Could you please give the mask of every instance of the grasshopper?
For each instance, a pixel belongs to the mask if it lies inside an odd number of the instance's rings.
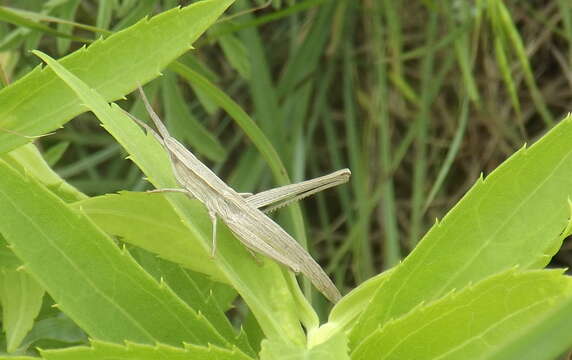
[[[220,218],[234,234],[248,249],[265,255],[286,266],[296,273],[301,273],[308,277],[315,287],[335,304],[341,297],[340,293],[323,269],[300,244],[275,222],[258,208],[270,205],[270,211],[282,206],[330,187],[347,182],[351,174],[350,169],[343,169],[318,178],[265,191],[254,195],[240,194],[229,186],[178,141],[170,135],[167,129],[153,109],[140,86],[140,93],[148,113],[159,133],[155,131],[144,123],[128,114],[132,118],[154,135],[168,153],[175,177],[182,189],[158,189],[153,191],[160,192],[166,191],[181,192],[202,202],[207,209],[212,222],[212,255],[214,256],[216,248],[216,235],[217,219]]]

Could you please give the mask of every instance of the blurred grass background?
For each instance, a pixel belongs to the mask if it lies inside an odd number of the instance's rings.
[[[572,3],[566,0],[541,1],[495,0],[458,1],[330,0],[238,0],[224,18],[195,44],[195,49],[179,59],[193,75],[173,65],[145,88],[172,132],[239,191],[257,191],[275,186],[268,166],[236,123],[241,115],[231,102],[224,111],[215,99],[222,90],[256,121],[284,161],[292,181],[300,181],[349,166],[353,174],[350,183],[303,201],[308,247],[341,287],[346,289],[401,261],[438,217],[442,218],[482,173],[487,174],[524,144],[533,142],[567,114],[572,96]],[[116,0],[100,1],[75,0],[27,1],[0,1],[0,85],[5,86],[27,73],[40,61],[28,51],[36,48],[60,58],[97,38],[125,28],[145,16],[192,2]],[[61,176],[87,194],[94,195],[123,190],[140,191],[149,188],[138,169],[125,158],[126,154],[100,126],[91,114],[84,114],[56,134],[38,140],[38,145]],[[566,244],[553,261],[560,266],[572,266],[572,247]],[[137,116],[144,116],[140,101],[134,95],[121,104]],[[197,86],[197,78],[215,85],[209,91]],[[282,223],[289,227],[287,216],[278,215]]]

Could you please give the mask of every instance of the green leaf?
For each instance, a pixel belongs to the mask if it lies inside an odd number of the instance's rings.
[[[308,349],[302,347],[290,345],[283,342],[264,340],[262,343],[262,348],[260,355],[260,360],[288,360],[295,359],[318,360],[349,360],[347,342],[347,338],[344,333],[339,333],[324,343],[318,344]]]
[[[304,321],[307,328],[317,327],[318,317],[302,299],[292,274],[284,272],[275,262],[266,259],[262,264],[258,264],[250,258],[244,247],[237,240],[227,241],[223,238],[217,244],[217,255],[214,259],[216,264],[241,295],[255,314],[266,335],[271,338],[287,338],[294,343],[304,343],[304,336],[298,320]],[[101,96],[47,55],[37,52],[35,53],[44,60],[63,78],[82,100],[96,115],[107,129],[130,154],[130,158],[140,167],[150,181],[158,188],[172,188],[177,187],[167,155],[164,150],[154,137],[143,132],[117,105],[109,106]],[[175,210],[184,221],[188,230],[201,240],[200,244],[205,251],[209,251],[211,244],[211,232],[201,234],[196,215],[189,206],[188,198],[182,194],[171,194],[168,198]]]
[[[350,335],[350,342],[353,346],[391,318],[402,316],[419,304],[439,298],[454,289],[458,289],[498,272],[517,266],[524,268],[539,268],[544,266],[561,245],[562,239],[560,235],[569,217],[569,209],[565,199],[572,197],[572,135],[572,117],[567,117],[533,146],[521,149],[486,178],[481,178],[456,206],[437,224],[428,232],[417,247],[394,271],[391,277],[381,285],[369,306],[362,314],[358,323]]]
[[[48,360],[75,360],[79,359],[86,360],[113,360],[124,359],[143,360],[147,359],[152,360],[160,359],[179,360],[197,359],[214,360],[249,360],[251,358],[243,354],[235,349],[229,350],[210,345],[206,347],[186,344],[184,348],[178,348],[160,344],[153,346],[131,343],[124,345],[119,345],[98,341],[93,341],[90,347],[74,347],[65,349],[41,351],[42,358]]]
[[[107,101],[118,99],[135,89],[138,83],[142,84],[157,76],[162,69],[190,48],[190,46],[216,19],[234,0],[204,0],[183,8],[175,8],[149,19],[144,19],[136,24],[107,38],[96,41],[86,49],[82,48],[60,60],[62,64],[85,82],[104,96]],[[67,86],[50,69],[44,70],[38,67],[21,79],[0,90],[0,127],[27,135],[39,135],[58,128],[70,119],[86,110],[79,100]],[[0,153],[6,152],[26,143],[29,139],[0,131]]]
[[[418,307],[404,316],[379,327],[365,338],[352,354],[352,360],[387,359],[488,359],[490,355],[513,339],[520,329],[536,323],[538,319],[550,313],[554,307],[572,299],[572,278],[563,275],[561,270],[538,270],[522,272],[510,270],[481,281],[473,286],[469,286],[458,292],[451,293],[437,301],[428,305]],[[518,356],[509,359],[520,359]]]
[[[226,342],[211,326],[207,321],[182,302],[171,290],[158,283],[140,268],[128,254],[120,249],[84,215],[73,210],[34,179],[20,174],[4,162],[0,160],[0,211],[3,215],[0,225],[0,231],[11,245],[14,252],[25,264],[26,268],[57,302],[59,307],[87,332],[93,338],[117,342],[128,340],[150,343],[161,342],[178,345],[185,341],[200,344],[210,343],[226,346]]]
[[[35,319],[41,309],[44,290],[31,276],[22,270],[10,269],[2,269],[0,272],[0,300],[2,307],[2,320],[3,328],[6,334],[7,351],[10,353],[16,351],[24,338],[32,327]]]

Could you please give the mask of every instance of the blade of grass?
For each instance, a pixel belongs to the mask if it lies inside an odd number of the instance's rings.
[[[464,31],[454,40],[454,48],[457,60],[462,76],[464,88],[470,99],[478,106],[480,99],[479,93],[475,79],[473,66],[471,58],[471,51],[470,32]],[[454,17],[455,11],[449,7],[447,10],[447,14],[448,26],[455,31],[459,28],[471,29],[472,11],[473,4],[465,3],[459,5],[460,9],[457,11],[461,14]],[[462,21],[461,25],[458,21]]]
[[[424,213],[427,209],[440,189],[460,148],[462,139],[466,130],[468,119],[469,105],[466,97],[462,103],[459,118],[459,123],[453,139],[448,147],[448,151],[443,162],[436,179],[428,195],[423,208]]]
[[[567,39],[568,43],[572,43],[572,4],[566,0],[557,0],[559,10],[558,12],[562,18],[563,28],[563,34]],[[572,59],[572,49],[568,49],[568,60]]]
[[[376,62],[389,56],[389,61],[391,65],[389,75],[390,79],[401,92],[405,98],[415,103],[420,102],[416,94],[409,83],[404,76],[403,71],[405,59],[402,52],[403,46],[403,32],[399,14],[403,11],[402,7],[402,3],[388,0],[383,0],[381,3],[382,7],[375,10],[374,16],[383,15],[387,25],[384,28],[387,34],[387,46],[390,52],[379,58]],[[372,26],[376,28],[382,25],[379,24]]]
[[[57,37],[60,37],[69,39],[83,43],[90,43],[94,40],[78,37],[62,32],[53,29],[48,26],[32,21],[16,13],[9,10],[5,7],[0,7],[0,21],[8,22],[15,25],[53,35]]]
[[[79,23],[77,22],[40,13],[5,6],[1,7],[13,13],[19,14],[21,16],[27,19],[31,20],[35,22],[47,22],[65,25],[70,25],[79,29],[80,29],[95,33],[100,33],[104,35],[109,35],[112,33],[110,31],[85,24]],[[68,5],[74,1],[79,1],[77,0],[68,1]]]
[[[122,17],[120,21],[115,25],[113,27],[113,31],[116,32],[131,26],[137,22],[141,19],[153,13],[155,8],[157,5],[157,1],[138,1],[136,6],[128,12],[126,16]]]
[[[63,142],[59,142],[44,151],[43,155],[47,163],[52,168],[61,158],[70,145],[70,142],[64,141]]]
[[[73,176],[85,171],[86,170],[94,167],[104,162],[117,155],[120,149],[119,145],[115,144],[111,146],[98,151],[90,155],[87,155],[79,161],[77,162],[58,169],[57,171],[59,175],[65,178]]]
[[[237,32],[244,29],[260,27],[262,25],[285,18],[302,11],[316,7],[330,0],[304,0],[296,3],[282,10],[272,12],[269,14],[263,15],[247,21],[232,25],[223,29],[213,32],[210,37],[211,40],[227,34]],[[199,41],[198,48],[203,44]],[[246,18],[246,15],[242,16]]]
[[[355,258],[355,277],[359,283],[374,275],[373,262],[373,257],[369,240],[370,219],[371,213],[366,206],[370,187],[368,161],[370,157],[368,144],[363,143],[367,135],[366,124],[358,124],[356,111],[355,92],[356,85],[354,81],[356,70],[353,39],[355,35],[355,22],[357,18],[354,7],[348,6],[348,14],[346,14],[345,34],[342,71],[343,71],[342,88],[344,111],[344,129],[346,133],[349,160],[352,171],[352,188],[357,208],[357,218],[363,220],[351,225],[355,227],[361,225],[352,239],[352,254]],[[362,130],[364,134],[360,136]]]
[[[281,117],[280,109],[278,103],[278,98],[272,78],[272,71],[270,67],[268,56],[265,50],[265,46],[261,37],[256,28],[252,27],[243,29],[239,34],[250,54],[251,68],[256,70],[256,76],[253,76],[248,83],[254,106],[255,114],[255,118],[264,132],[270,139],[280,152],[283,147],[282,142],[283,140],[280,133],[280,127],[276,125],[274,119]],[[239,2],[237,5],[238,10],[245,10],[246,6],[245,2]],[[249,20],[253,18],[253,14],[248,14],[241,17]]]
[[[98,28],[102,28],[107,29],[110,25],[113,12],[117,5],[115,0],[109,0],[105,1],[97,2],[97,12],[96,25]]]
[[[493,24],[493,28],[496,32],[495,45],[503,48],[503,52],[507,53],[505,49],[510,44],[519,62],[523,72],[525,81],[537,110],[542,117],[546,125],[550,126],[554,125],[554,118],[548,109],[541,93],[537,86],[522,39],[505,5],[501,1],[488,0],[488,7]]]
[[[185,139],[188,144],[194,149],[208,158],[216,162],[221,162],[226,158],[227,154],[225,149],[214,135],[205,128],[191,112],[181,91],[177,83],[177,79],[175,74],[169,71],[165,75],[161,80],[161,88],[162,102],[165,108],[165,120],[170,130],[176,137]]]
[[[415,135],[414,169],[413,174],[411,204],[411,218],[408,244],[411,250],[415,247],[423,230],[423,206],[427,183],[427,140],[431,116],[430,111],[433,97],[431,95],[435,92],[434,72],[435,74],[435,53],[429,50],[422,62],[421,69],[422,73],[421,84],[421,100],[417,123],[418,123],[417,132]],[[428,22],[425,28],[427,49],[431,49],[436,40],[438,20],[438,16],[437,12],[430,12]]]
[[[63,19],[67,20],[68,23],[57,23],[57,30],[63,33],[71,34],[74,27],[74,25],[69,23],[71,19],[74,19],[77,11],[80,0],[71,0],[62,5],[58,8],[59,14]],[[58,52],[60,56],[68,52],[71,44],[71,40],[69,39],[58,37],[56,41]]]
[[[555,121],[544,100],[543,96],[536,83],[535,76],[533,72],[529,61],[529,57],[524,46],[522,39],[515,25],[505,4],[499,1],[496,5],[498,9],[502,26],[510,42],[514,48],[514,50],[522,68],[525,80],[531,94],[534,104],[548,127],[554,126]]]
[[[389,93],[386,64],[376,60],[385,57],[385,44],[383,38],[384,31],[388,31],[393,34],[395,39],[390,38],[390,45],[393,52],[397,51],[397,59],[401,46],[400,25],[395,21],[390,20],[390,13],[395,15],[393,1],[387,0],[380,3],[375,1],[371,9],[363,8],[367,12],[372,11],[370,30],[371,42],[375,45],[371,54],[371,63],[376,64],[371,86],[373,91],[369,115],[372,119],[371,121],[378,124],[379,152],[379,167],[383,174],[391,174],[392,158],[391,130],[389,108]],[[382,245],[383,251],[383,267],[387,269],[396,265],[401,259],[400,243],[397,222],[393,177],[390,175],[382,180],[381,189],[382,187],[381,210],[383,241]],[[401,63],[398,59],[393,65],[393,72],[396,77],[403,78]],[[393,9],[386,15],[387,25],[381,23],[382,13],[382,9],[389,9]]]

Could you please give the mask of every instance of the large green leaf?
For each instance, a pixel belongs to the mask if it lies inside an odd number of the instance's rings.
[[[304,342],[304,336],[299,322],[300,318],[309,329],[317,326],[318,318],[303,301],[298,287],[291,285],[295,282],[293,275],[282,270],[276,263],[266,260],[258,264],[251,258],[243,246],[235,239],[223,238],[218,242],[217,254],[213,260],[228,279],[242,296],[256,316],[266,335],[274,339],[282,339],[299,344]],[[151,182],[158,188],[170,188],[177,187],[169,162],[168,156],[154,137],[144,133],[115,103],[110,107],[103,97],[61,66],[58,62],[41,53],[37,53],[62,77],[76,93],[83,103],[93,111],[107,129],[129,153],[131,158],[143,171]],[[197,217],[186,197],[181,194],[172,194],[168,198],[174,208],[185,221],[185,224],[194,237],[201,240],[199,245],[209,252],[211,244],[211,234],[202,232],[201,227],[196,225]]]
[[[365,338],[352,354],[352,360],[387,359],[487,359],[500,348],[513,339],[520,329],[536,323],[538,319],[550,313],[554,307],[572,299],[572,278],[563,275],[561,270],[538,270],[522,272],[510,270],[486,279],[473,286],[469,286],[458,292],[454,292],[431,304],[418,307],[406,315],[379,327]],[[568,338],[572,340],[569,333]]]
[[[136,88],[138,83],[144,83],[157,76],[162,69],[190,48],[190,46],[219,16],[235,0],[204,0],[183,8],[175,8],[149,19],[145,19],[132,26],[105,39],[98,40],[87,48],[83,48],[62,59],[61,63],[90,86],[98,91],[109,101],[121,98]],[[56,129],[70,119],[86,110],[79,100],[67,86],[49,69],[43,70],[38,67],[21,79],[0,91],[0,128],[15,131],[21,134],[32,135],[42,134]],[[31,140],[0,131],[0,153],[11,150]]]
[[[206,320],[186,305],[168,288],[157,282],[140,268],[127,252],[120,250],[113,241],[80,212],[75,211],[33,178],[20,174],[3,161],[0,161],[0,211],[3,215],[0,224],[0,231],[11,245],[14,252],[22,261],[29,272],[50,294],[62,309],[93,338],[117,342],[128,340],[150,343],[162,342],[179,346],[183,341],[201,344],[211,343],[223,346],[229,345],[212,327]]]
[[[572,197],[572,118],[569,116],[531,147],[521,149],[485,179],[481,178],[456,206],[437,224],[430,230],[411,254],[394,271],[390,278],[380,286],[374,298],[361,316],[350,337],[351,346],[355,346],[369,334],[390,319],[404,315],[418,304],[438,298],[454,289],[458,289],[498,272],[518,265],[523,268],[536,268],[543,267],[560,246],[562,241],[561,233],[569,217],[569,210],[566,199]]]

